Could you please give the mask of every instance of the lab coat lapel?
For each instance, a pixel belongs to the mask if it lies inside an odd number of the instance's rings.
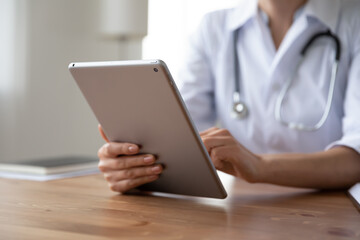
[[[314,0],[310,0],[304,8],[303,14],[296,20],[288,31],[279,48],[272,63],[270,73],[271,84],[281,86],[290,76],[296,70],[296,66],[300,59],[300,53],[303,47],[314,34],[329,29],[335,32],[336,24],[338,20],[339,6],[339,2],[335,0],[330,1],[335,5],[331,6],[326,1]],[[273,87],[268,89],[270,90],[268,97],[271,97],[272,90],[280,87]]]

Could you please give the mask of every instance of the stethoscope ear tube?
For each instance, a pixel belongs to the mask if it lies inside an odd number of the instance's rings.
[[[316,34],[311,37],[307,43],[303,48],[301,51],[301,55],[304,56],[311,45],[315,40],[321,37],[329,37],[334,41],[335,47],[335,59],[336,61],[340,61],[341,54],[341,50],[340,41],[338,37],[336,35],[332,34],[330,30],[325,31],[327,32],[321,32]]]
[[[339,61],[341,56],[340,42],[337,36],[333,35],[329,30],[322,33],[315,34],[308,42],[304,47],[301,52],[301,59],[298,64],[291,78],[289,79],[281,90],[277,98],[275,106],[275,117],[277,121],[286,126],[292,129],[304,131],[315,131],[321,128],[324,124],[326,120],[329,115],[332,103],[334,93],[335,89],[336,78],[338,70]],[[307,51],[313,42],[320,37],[330,37],[334,41],[335,45],[335,58],[332,67],[331,72],[331,76],[328,93],[327,99],[324,111],[320,119],[316,124],[312,126],[308,126],[302,123],[288,122],[283,119],[281,114],[281,110],[284,99],[290,87],[293,82],[295,77],[295,73],[296,73],[304,58]]]
[[[288,82],[281,91],[278,97],[277,98],[275,106],[275,117],[277,121],[291,129],[303,131],[315,131],[321,128],[324,124],[326,120],[329,115],[332,103],[335,87],[336,77],[338,70],[338,65],[339,63],[336,59],[333,64],[332,69],[330,84],[326,103],[324,111],[321,118],[320,119],[314,126],[308,126],[302,123],[288,122],[284,120],[283,119],[281,113],[281,109],[283,101],[285,97],[292,82],[292,80],[289,80]]]

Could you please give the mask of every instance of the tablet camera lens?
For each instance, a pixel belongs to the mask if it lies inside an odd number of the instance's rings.
[[[158,72],[158,69],[156,68],[152,69],[156,72]]]

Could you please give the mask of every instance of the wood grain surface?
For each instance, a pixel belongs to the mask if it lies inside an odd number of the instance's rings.
[[[18,239],[24,240],[53,239],[85,239],[92,240],[115,239],[266,239],[288,240],[299,239],[360,239],[360,214],[345,193],[341,191],[317,191],[301,189],[279,187],[265,184],[250,184],[226,176],[226,186],[229,196],[224,200],[218,200],[162,194],[142,194],[120,195],[110,191],[101,175],[83,177],[46,182],[38,182],[4,179],[0,179],[0,240],[7,240]]]

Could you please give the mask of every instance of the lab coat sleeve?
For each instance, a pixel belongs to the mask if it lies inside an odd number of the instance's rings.
[[[210,64],[209,57],[209,53],[207,48],[209,39],[208,22],[206,18],[204,18],[196,32],[192,34],[189,40],[187,51],[185,55],[184,64],[179,73],[179,81],[178,83],[180,92],[191,116],[198,130],[202,131],[215,125],[216,117],[214,102],[214,92],[213,75]]]
[[[342,129],[343,135],[341,139],[337,141],[330,144],[327,149],[338,146],[345,146],[351,148],[360,153],[360,35],[358,32],[356,39],[353,43],[353,49],[351,64],[349,70],[348,81],[348,85],[347,85],[344,103],[344,116],[342,120]]]

